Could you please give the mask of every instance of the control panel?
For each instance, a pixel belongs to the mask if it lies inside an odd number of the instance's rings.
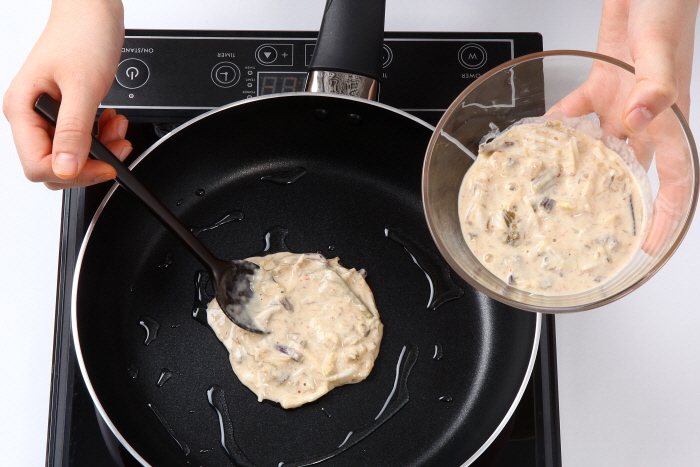
[[[114,107],[132,119],[155,114],[176,117],[190,117],[232,102],[267,94],[303,91],[308,67],[314,51],[317,32],[277,32],[164,31],[127,30],[120,63],[112,86],[101,107]],[[542,39],[539,33],[436,33],[386,32],[383,47],[383,77],[380,89],[379,102],[419,115],[426,113],[442,113],[464,88],[489,69],[513,58],[542,50]]]

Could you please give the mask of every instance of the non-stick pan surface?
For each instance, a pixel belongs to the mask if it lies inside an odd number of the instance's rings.
[[[375,103],[351,98],[304,94],[255,99],[214,112],[163,138],[133,169],[188,226],[201,229],[201,240],[221,258],[243,258],[268,251],[320,252],[329,257],[339,256],[346,267],[365,268],[386,330],[372,374],[362,383],[340,387],[313,403],[289,411],[269,402],[258,403],[254,394],[240,383],[230,368],[226,349],[192,311],[200,304],[196,279],[202,268],[172,236],[123,189],[117,188],[99,210],[82,248],[74,291],[73,323],[81,367],[98,408],[118,437],[145,466],[250,466],[307,465],[325,459],[323,466],[458,466],[470,460],[495,435],[514,408],[531,370],[539,329],[539,315],[509,308],[476,292],[448,270],[434,246],[424,220],[420,188],[423,157],[432,128],[406,114]],[[429,309],[432,288],[432,300],[454,298]]]

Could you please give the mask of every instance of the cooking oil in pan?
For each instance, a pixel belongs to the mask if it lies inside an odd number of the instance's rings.
[[[337,456],[354,446],[366,438],[397,413],[409,401],[408,380],[411,371],[418,357],[418,349],[412,345],[405,345],[402,349],[396,367],[396,374],[393,386],[382,408],[372,421],[357,430],[349,432],[336,449],[328,453],[299,460],[279,462],[278,467],[303,467],[317,464]]]
[[[167,383],[173,376],[173,372],[167,368],[163,368],[156,384],[159,387],[161,387]]]
[[[253,256],[266,256],[264,255],[280,252],[291,251],[286,243],[286,239],[289,233],[288,229],[280,226],[274,226],[267,231],[264,237],[264,243],[265,245],[263,251]]]
[[[244,215],[243,211],[237,210],[230,212],[226,214],[220,219],[212,224],[206,225],[202,227],[196,228],[191,229],[191,232],[196,236],[206,231],[212,230],[228,223],[236,221],[240,221],[244,219]]]
[[[167,251],[166,255],[161,264],[158,265],[158,268],[164,269],[169,267],[173,264],[174,260],[174,255],[172,251]]]
[[[396,374],[392,388],[383,406],[374,419],[356,431],[350,431],[342,441],[335,449],[328,453],[294,461],[282,461],[278,463],[278,467],[302,467],[316,464],[337,456],[358,443],[371,434],[400,410],[409,401],[408,380],[411,371],[417,359],[418,351],[414,346],[407,345],[402,348],[396,367]],[[207,392],[207,400],[218,416],[220,431],[221,447],[235,466],[240,467],[254,467],[237,444],[234,435],[234,426],[229,411],[224,389],[214,384]],[[150,405],[166,429],[170,428],[154,406]],[[169,430],[172,437],[180,444],[176,435]],[[326,409],[322,408],[323,412],[330,417]]]
[[[292,184],[302,178],[308,172],[304,167],[298,167],[291,170],[277,172],[267,175],[261,177],[260,180],[265,181],[269,181],[277,184],[284,185]]]
[[[160,327],[160,323],[157,321],[149,317],[143,317],[139,322],[140,326],[142,326],[145,330],[146,334],[144,342],[144,345],[148,345],[154,341],[157,337],[158,331]]]
[[[438,361],[442,359],[443,355],[443,349],[441,344],[435,344],[434,349],[434,353],[432,357],[433,360]]]
[[[207,316],[207,308],[208,304],[214,296],[212,291],[211,295],[207,289],[209,282],[209,275],[204,271],[197,271],[195,274],[195,297],[192,312],[192,317],[198,322],[208,327]]]
[[[449,301],[461,298],[465,292],[451,280],[449,267],[443,261],[439,260],[424,247],[401,230],[390,226],[385,228],[385,236],[398,244],[404,248],[412,258],[414,262],[424,273],[429,283],[430,289],[430,294],[427,306],[430,309],[435,310],[443,304]]]
[[[207,392],[207,400],[217,414],[221,433],[220,439],[223,450],[236,467],[255,467],[247,458],[235,442],[233,421],[230,416],[224,390],[221,387],[214,385]]]
[[[187,457],[191,452],[191,450],[187,443],[178,436],[176,434],[170,426],[166,419],[157,407],[153,404],[149,403],[148,406],[165,429],[182,450]]]

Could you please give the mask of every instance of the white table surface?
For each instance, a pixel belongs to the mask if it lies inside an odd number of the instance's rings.
[[[649,283],[628,297],[600,309],[557,318],[557,334],[563,463],[564,467],[645,466],[688,466],[700,464],[700,339],[699,270],[700,260],[700,221],[695,221],[679,251]],[[3,465],[17,467],[44,466],[53,335],[61,195],[25,180],[13,146],[9,124],[0,118],[0,265],[0,286],[5,297],[0,315],[0,451]],[[547,0],[387,0],[387,30],[426,31],[535,31],[543,34],[545,50],[563,48],[594,50],[602,0],[571,1]],[[126,24],[129,28],[318,30],[324,0],[125,0]],[[0,91],[6,89],[43,28],[50,8],[50,0],[1,1],[0,6]],[[689,120],[693,130],[700,135],[697,107]],[[692,87],[693,100],[700,103],[700,85],[697,80]],[[696,52],[696,76],[700,62],[700,53]]]

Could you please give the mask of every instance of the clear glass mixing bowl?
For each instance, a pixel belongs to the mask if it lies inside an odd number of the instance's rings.
[[[426,219],[433,237],[442,255],[459,275],[475,288],[498,301],[524,310],[552,313],[578,311],[594,308],[619,299],[642,285],[662,267],[679,246],[689,227],[698,201],[699,167],[697,149],[689,127],[679,108],[675,105],[660,115],[641,133],[631,133],[622,124],[623,105],[635,82],[634,71],[631,66],[610,57],[583,51],[550,51],[528,55],[512,60],[482,75],[453,102],[438,124],[427,150],[423,171],[422,190]],[[574,294],[555,296],[530,293],[508,285],[485,268],[469,249],[462,233],[458,211],[458,196],[462,180],[472,164],[482,138],[496,125],[501,131],[525,117],[536,117],[552,111],[574,117],[585,115],[598,120],[606,132],[627,141],[644,167],[651,183],[654,206],[650,229],[642,248],[618,274],[594,289]]]

